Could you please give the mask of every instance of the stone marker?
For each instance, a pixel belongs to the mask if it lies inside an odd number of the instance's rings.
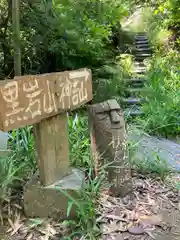
[[[132,190],[132,185],[131,172],[127,160],[128,156],[126,148],[126,139],[125,124],[122,111],[119,105],[116,100],[110,100],[89,106],[88,110],[89,114],[89,122],[91,134],[92,151],[94,155],[95,161],[96,175],[103,165],[108,164],[107,170],[108,174],[108,179],[111,185],[110,191],[116,196],[123,196]]]
[[[52,217],[57,216],[60,218],[66,218],[66,211],[68,203],[68,198],[62,193],[62,189],[74,195],[81,187],[84,181],[85,177],[83,172],[79,170],[69,168],[68,130],[67,121],[67,115],[66,111],[75,109],[92,100],[92,82],[91,71],[87,69],[79,69],[81,70],[58,73],[52,73],[40,75],[33,75],[17,77],[10,81],[2,81],[0,88],[0,129],[5,131],[31,124],[36,124],[34,127],[35,141],[38,159],[39,175],[30,180],[25,187],[24,192],[24,207],[26,215],[30,217]],[[71,217],[75,214],[75,210],[71,210]]]
[[[7,147],[8,139],[8,133],[3,133],[5,132],[0,131],[0,157],[5,156],[10,152]]]

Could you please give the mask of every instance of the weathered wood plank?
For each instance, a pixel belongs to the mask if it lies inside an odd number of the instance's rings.
[[[36,142],[36,147],[38,155],[38,160],[40,180],[41,184],[46,186],[56,182],[67,174],[69,170],[69,157],[68,138],[67,113],[62,113],[58,115],[44,120],[37,124],[34,129]]]
[[[67,71],[59,73],[52,73],[40,75],[32,75],[17,77],[13,80],[9,80],[1,81],[0,88],[0,128],[4,131],[8,131],[14,128],[19,128],[28,125],[37,123],[44,119],[57,115],[58,113],[77,108],[86,103],[92,100],[92,80],[91,71],[88,69],[80,69],[75,71]]]

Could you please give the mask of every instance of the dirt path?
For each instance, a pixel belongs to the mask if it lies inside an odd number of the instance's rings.
[[[130,195],[122,199],[117,199],[106,196],[103,196],[101,202],[104,216],[101,220],[102,222],[104,236],[103,239],[108,239],[109,240],[113,239],[118,240],[148,240],[152,239],[163,240],[180,240],[180,194],[179,192],[168,187],[159,180],[144,177],[139,175],[140,176],[134,176],[134,192]]]

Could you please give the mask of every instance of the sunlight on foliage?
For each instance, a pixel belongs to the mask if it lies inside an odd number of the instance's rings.
[[[180,60],[179,53],[171,49],[170,51],[161,56],[155,55],[151,62],[151,66],[148,73],[147,78],[148,78],[147,85],[149,89],[149,94],[144,95],[146,102],[143,106],[145,113],[145,117],[140,121],[140,125],[147,131],[154,134],[166,136],[173,135],[180,135],[180,107],[179,109],[180,103],[180,69],[178,64]]]

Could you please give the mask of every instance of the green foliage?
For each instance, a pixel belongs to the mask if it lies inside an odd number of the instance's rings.
[[[4,203],[2,202],[6,200],[7,200],[11,193],[11,187],[13,182],[17,180],[20,180],[19,176],[19,172],[24,165],[21,161],[21,165],[17,165],[16,158],[13,156],[10,157],[0,157],[0,204]]]
[[[179,64],[180,58],[178,52],[174,50],[169,50],[166,54],[159,56],[157,53],[152,60],[150,68],[147,77],[148,79],[147,86],[149,89],[147,96],[142,96],[145,98],[146,102],[143,107],[145,113],[144,118],[140,120],[140,125],[147,131],[154,134],[161,135],[166,137],[171,135],[175,136],[180,134],[180,107],[180,77],[179,70],[180,72]]]
[[[80,191],[79,190],[78,195],[75,199],[66,192],[67,191],[62,191],[69,199],[69,206],[67,212],[67,216],[73,205],[75,205],[77,210],[77,217],[76,221],[71,222],[72,234],[67,238],[65,238],[66,240],[71,239],[73,239],[73,237],[82,237],[82,236],[86,239],[94,240],[98,239],[99,236],[101,232],[99,224],[97,221],[98,212],[97,209],[97,201],[100,196],[101,191],[102,189],[102,185],[104,188],[105,184],[105,176],[102,168],[100,175],[92,180],[92,171],[94,171],[90,168],[87,178],[88,180],[84,185]]]
[[[11,191],[13,189],[14,185],[15,182],[19,182],[21,186],[21,181],[25,180],[29,179],[28,178],[36,169],[35,149],[34,148],[34,138],[32,134],[32,127],[26,127],[26,128],[14,130],[12,131],[9,146],[11,153],[9,156],[0,158],[0,187],[1,185],[0,192],[0,201],[3,202],[6,198],[10,197]]]
[[[84,67],[96,68],[103,64],[106,60],[114,57],[114,52],[111,41],[112,35],[112,30],[114,26],[119,25],[120,20],[127,14],[127,6],[123,0],[113,1],[107,0],[103,1],[97,0],[86,0],[74,1],[70,0],[58,1],[50,1],[46,0],[42,1],[34,0],[36,1],[21,1],[21,40],[22,62],[23,73],[27,74],[32,73],[59,71]],[[3,27],[0,31],[0,37],[5,45],[0,45],[0,58],[2,78],[10,74],[12,70],[13,62],[13,51],[11,41],[11,35],[12,31],[10,22],[11,18],[11,5],[7,5],[8,1],[3,1],[0,5],[2,11],[1,18]]]
[[[69,116],[68,120],[69,126],[69,138],[70,158],[70,164],[75,166],[80,167],[86,168],[92,166],[91,162],[90,149],[89,131],[88,128],[88,118],[79,116],[77,114],[74,116]]]
[[[125,84],[124,79],[129,77],[131,76],[132,64],[132,56],[128,54],[120,54],[120,56],[116,57],[115,62],[116,63],[111,63],[104,65],[100,68],[96,69],[95,73],[94,74],[95,79],[94,84],[94,94],[93,101],[95,102],[99,102],[107,100],[113,98],[117,99],[118,102],[121,97],[124,97],[125,88]]]
[[[131,166],[131,168],[135,170],[139,173],[145,175],[151,175],[159,177],[164,181],[169,176],[170,172],[171,172],[167,163],[165,160],[160,158],[156,152],[152,153],[152,156],[149,155],[148,157],[145,156],[140,154],[138,151],[138,147],[139,143],[138,141],[130,141],[130,139],[128,143],[129,155],[129,159]],[[144,130],[141,132],[140,130],[141,133],[145,134]]]
[[[53,40],[50,39],[50,47],[51,51],[58,52],[61,57],[61,62],[67,67],[71,69],[80,67],[80,65],[87,66],[92,65],[96,65],[100,61],[107,57],[107,54],[111,54],[108,49],[106,50],[107,43],[109,42],[109,37],[111,34],[111,28],[115,23],[116,25],[122,16],[123,16],[124,12],[123,6],[118,6],[113,2],[108,0],[104,1],[91,0],[87,1],[82,0],[74,2],[70,0],[59,3],[58,1],[54,1],[53,9],[54,11],[56,21],[54,26],[52,26]],[[66,36],[66,41],[61,37],[64,33]]]
[[[0,184],[2,187],[0,198],[5,195],[6,192],[9,187],[13,186],[13,182],[18,179],[24,180],[25,179],[27,180],[29,176],[30,176],[36,171],[37,167],[37,161],[36,156],[35,145],[32,126],[18,129],[12,131],[10,140],[9,147],[11,151],[11,155],[5,158],[0,158]],[[76,115],[74,116],[69,116],[68,120],[69,128],[69,136],[70,158],[70,164],[77,167],[89,168],[92,165],[90,153],[90,146],[88,126],[88,117],[81,117]]]
[[[107,100],[112,98],[116,98],[122,94],[123,94],[124,87],[123,82],[123,71],[119,65],[114,65],[110,64],[112,65],[105,65],[101,67],[101,68],[97,70],[97,75],[95,75],[94,90],[94,94],[93,101],[95,102],[99,102]]]
[[[180,2],[177,0],[172,0],[164,1],[161,0],[157,1],[154,13],[157,14],[161,15],[164,19],[164,24],[169,26],[180,27],[180,20],[179,16],[180,12]]]
[[[170,173],[170,171],[168,167],[166,162],[161,160],[158,156],[159,155],[155,155],[153,162],[152,159],[146,159],[146,158],[142,161],[136,161],[132,162],[132,165],[136,171],[144,175],[149,174],[154,175],[159,177],[163,180],[167,179],[166,178]]]
[[[10,144],[10,148],[14,155],[17,159],[17,165],[22,162],[24,162],[25,165],[27,170],[32,169],[33,172],[36,168],[35,154],[34,137],[32,133],[33,129],[32,125],[27,127],[19,129],[15,129],[12,131],[10,137],[11,135],[9,146]]]

